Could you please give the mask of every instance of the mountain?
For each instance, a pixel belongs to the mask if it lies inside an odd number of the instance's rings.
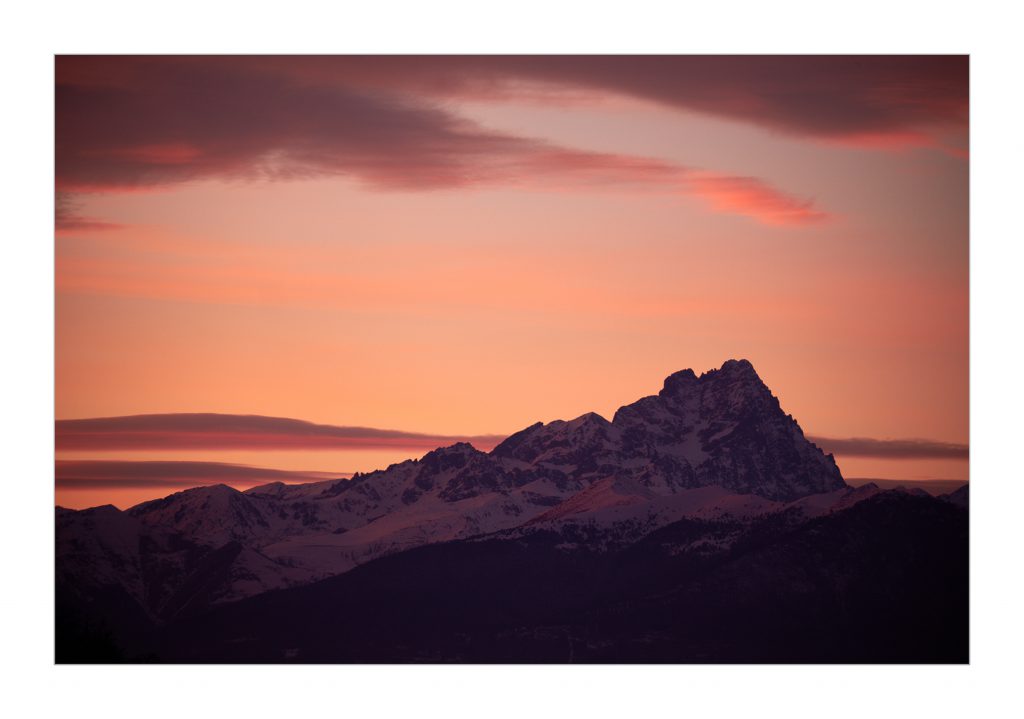
[[[771,499],[793,499],[809,494],[840,489],[846,485],[833,459],[807,440],[795,419],[783,412],[778,401],[746,360],[729,360],[719,369],[698,376],[689,368],[668,377],[658,395],[646,397],[619,409],[610,422],[592,412],[569,422],[538,423],[508,438],[491,452],[494,456],[520,460],[543,470],[579,479],[625,475],[656,491],[667,493],[708,485],[720,486],[738,493],[753,493]]]
[[[965,509],[969,507],[969,485],[965,484],[956,490],[950,493],[940,496],[940,498]]]
[[[430,545],[377,560],[345,574],[303,587],[260,595],[177,623],[159,639],[157,653],[176,662],[501,662],[964,662],[967,658],[967,513],[939,500],[889,490],[844,510],[803,521],[781,516],[765,517],[743,532],[729,519],[680,519],[626,546],[596,551],[581,544],[567,550],[565,534],[543,531],[513,540],[495,535]],[[731,545],[718,540],[737,534]]]
[[[687,566],[719,561],[757,541],[844,513],[879,496],[902,497],[906,493],[881,491],[877,486],[847,487],[834,460],[808,441],[746,360],[734,360],[699,376],[689,369],[669,376],[660,392],[618,409],[611,421],[591,412],[573,420],[538,423],[512,435],[487,454],[463,442],[354,478],[297,485],[269,484],[241,492],[222,485],[187,490],[122,511],[110,506],[75,512],[58,508],[57,535],[58,624],[64,658],[97,656],[117,645],[125,656],[137,658],[153,651],[166,658],[189,656],[187,647],[166,645],[167,636],[194,621],[273,596],[299,594],[381,566],[406,566],[426,547],[489,547],[498,570],[513,547],[543,548],[544,562],[602,564],[642,547],[672,526],[690,533],[671,553]],[[637,587],[649,584],[650,576],[630,570]],[[958,497],[941,505],[960,512]],[[382,613],[391,599],[376,596]],[[202,660],[221,660],[215,651]],[[422,576],[423,568],[403,570]]]

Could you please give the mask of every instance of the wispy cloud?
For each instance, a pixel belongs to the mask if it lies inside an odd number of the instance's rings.
[[[324,425],[293,419],[255,415],[242,415],[207,413],[181,413],[177,414],[157,414],[70,420],[57,420],[56,425],[56,447],[58,451],[240,449],[255,450],[368,449],[395,449],[428,450],[462,441],[469,442],[480,449],[490,449],[504,438],[495,435],[459,436],[425,434],[373,428]]]
[[[382,190],[422,190],[529,183],[579,189],[600,185],[629,189],[651,189],[708,200],[712,211],[745,216],[769,224],[807,224],[826,216],[810,199],[792,196],[764,179],[730,175],[628,154],[598,153],[490,130],[457,115],[437,98],[438,79],[476,71],[466,66],[435,65],[434,80],[413,69],[410,76],[422,78],[421,86],[409,86],[378,75],[365,75],[360,58],[334,58],[334,75],[313,73],[322,59],[281,58],[281,64],[255,58],[60,57],[57,66],[56,113],[56,179],[59,192],[115,192],[163,186],[209,177],[283,179],[325,176],[349,176]],[[57,212],[61,229],[100,229],[100,221]],[[490,70],[512,80],[531,68],[498,64]],[[439,87],[459,87],[455,79]],[[571,82],[572,74],[558,77]]]
[[[685,181],[688,189],[694,194],[710,203],[712,208],[721,212],[756,217],[763,223],[773,225],[803,225],[827,220],[828,215],[815,207],[814,202],[808,199],[800,200],[779,191],[755,177],[739,177],[697,173]]]
[[[83,216],[79,210],[78,203],[74,197],[66,192],[58,192],[55,201],[55,228],[57,233],[70,232],[85,232],[108,231],[123,228],[120,224],[108,222],[91,217]]]
[[[969,445],[921,439],[877,439],[857,437],[853,438],[834,438],[810,436],[807,438],[825,451],[842,456],[868,457],[890,459],[969,459]]]
[[[638,97],[674,107],[746,122],[790,135],[845,142],[856,145],[895,147],[936,143],[935,131],[967,127],[969,62],[967,56],[692,56],[496,58],[472,66],[467,62],[463,73],[469,77],[490,77],[492,83],[509,88],[515,85],[502,78],[530,79],[574,87],[591,88]]]
[[[171,450],[240,450],[387,449],[428,450],[458,442],[469,442],[482,451],[490,450],[504,439],[504,435],[447,435],[374,428],[318,424],[296,419],[266,416],[210,413],[173,413],[62,420],[56,421],[56,447],[58,451]],[[970,453],[967,445],[923,439],[840,438],[809,436],[810,440],[826,451],[837,455],[897,459],[967,459]]]
[[[577,102],[589,95],[617,95],[638,98],[681,110],[694,111],[751,124],[791,135],[834,140],[872,147],[916,146],[933,142],[935,131],[951,128],[966,129],[968,118],[969,58],[965,55],[823,55],[718,56],[714,55],[618,56],[293,56],[216,58],[223,67],[232,65],[305,84],[324,87],[369,88],[435,98],[467,97],[479,100],[532,99],[546,103]],[[209,65],[211,58],[191,58],[178,61]]]
[[[131,461],[109,460],[57,460],[55,464],[56,486],[60,489],[80,489],[178,487],[183,488],[218,483],[248,485],[276,482],[295,483],[336,479],[352,476],[348,473],[293,471],[258,467],[236,464],[199,461]]]

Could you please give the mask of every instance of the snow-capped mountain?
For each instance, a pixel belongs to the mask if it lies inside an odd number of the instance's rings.
[[[846,485],[833,459],[807,440],[795,419],[783,412],[778,402],[747,360],[729,360],[720,368],[698,376],[690,369],[668,376],[659,395],[646,397],[619,409],[610,422],[592,412],[569,422],[538,423],[508,438],[491,452],[498,457],[518,459],[554,477],[584,480],[607,476],[628,477],[660,494],[709,485],[778,500],[791,500],[805,495],[838,490]]]
[[[120,582],[127,593],[156,615],[190,603],[178,595],[201,583],[203,601],[217,603],[343,573],[380,557],[427,544],[506,532],[527,532],[558,525],[587,526],[596,545],[634,540],[683,517],[726,517],[738,521],[793,509],[810,517],[852,497],[834,461],[806,439],[746,360],[731,361],[698,377],[691,369],[668,376],[660,393],[619,408],[611,422],[591,412],[573,420],[536,424],[512,435],[487,454],[464,442],[434,450],[422,457],[348,479],[297,485],[269,484],[243,492],[221,485],[191,489],[120,512],[111,507],[75,512],[61,510],[58,526],[58,565],[85,582]]]

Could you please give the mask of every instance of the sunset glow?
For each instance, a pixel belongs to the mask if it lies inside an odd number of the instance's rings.
[[[486,449],[526,425],[595,411],[610,419],[617,408],[658,391],[665,376],[686,367],[701,372],[746,357],[811,439],[834,454],[845,478],[968,479],[968,62],[966,57],[60,57],[56,60],[56,331],[57,503],[74,508],[110,503],[123,507],[195,484],[223,481],[240,487],[276,481],[311,481],[369,471],[459,440]]]

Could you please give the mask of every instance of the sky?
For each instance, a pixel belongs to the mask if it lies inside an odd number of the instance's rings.
[[[56,60],[56,502],[67,507],[133,504],[201,483],[224,482],[241,487],[273,481],[310,481],[377,469],[461,439],[483,449],[527,425],[595,411],[610,418],[618,407],[658,391],[665,376],[683,368],[706,371],[745,357],[812,439],[835,456],[845,478],[968,479],[968,59],[960,56],[321,57],[59,56]]]

